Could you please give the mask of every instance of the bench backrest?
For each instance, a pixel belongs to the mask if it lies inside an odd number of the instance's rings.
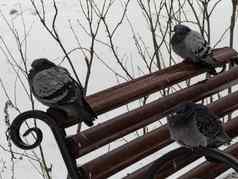
[[[180,90],[151,102],[143,106],[115,117],[107,121],[71,136],[67,136],[64,129],[78,123],[78,119],[72,118],[65,119],[53,109],[49,109],[47,112],[54,120],[57,127],[55,135],[69,171],[73,179],[76,179],[76,174],[72,174],[76,168],[76,159],[85,155],[128,134],[159,120],[169,114],[176,105],[184,101],[199,101],[208,97],[233,85],[238,83],[238,67],[235,67],[228,71],[186,88]],[[196,76],[207,71],[196,65],[185,63],[180,63],[162,70],[113,87],[102,91],[87,97],[86,99],[96,113],[99,115],[138,99],[169,87],[173,85]],[[159,150],[173,142],[170,138],[166,124],[115,149],[84,164],[77,169],[81,175],[77,178],[84,179],[90,178],[95,179],[102,179],[113,175],[123,169]],[[238,92],[234,92],[208,105],[209,109],[221,117],[238,108]],[[197,158],[192,155],[188,156],[184,155],[179,158],[174,160],[176,164],[176,168],[171,164],[156,177],[158,178],[164,178],[168,176],[187,165]],[[219,63],[224,64],[229,62],[238,58],[237,52],[229,48],[214,49],[214,57]],[[228,122],[225,126],[226,131],[231,137],[235,137],[238,133],[237,127],[238,125],[238,118]],[[143,179],[147,170],[151,165],[151,163],[125,177],[128,179]],[[182,177],[187,178],[199,173],[204,172],[204,168],[208,167],[208,164],[204,164],[195,170],[192,170]],[[209,167],[215,167],[217,175],[225,171],[225,167],[217,169],[215,165]],[[238,150],[238,146],[236,145],[228,149],[229,152],[233,152],[238,155],[233,151]],[[65,135],[57,140],[57,130],[63,130],[60,135]]]

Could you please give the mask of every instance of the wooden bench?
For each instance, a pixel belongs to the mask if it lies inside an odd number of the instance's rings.
[[[24,149],[31,149],[39,145],[42,139],[42,134],[39,129],[33,128],[27,131],[26,135],[33,131],[37,134],[37,139],[35,143],[31,145],[25,144],[21,139],[19,132],[20,127],[23,122],[29,118],[37,118],[44,121],[50,126],[58,144],[67,168],[72,179],[103,179],[111,176],[123,169],[159,150],[173,142],[170,138],[166,125],[160,127],[117,148],[86,163],[78,168],[75,160],[81,157],[128,134],[159,120],[169,114],[176,105],[184,101],[192,101],[197,102],[238,83],[238,67],[233,67],[231,70],[215,76],[203,82],[198,83],[180,90],[171,94],[160,98],[143,106],[115,117],[72,136],[67,136],[65,129],[73,125],[78,124],[78,118],[71,118],[63,115],[55,109],[48,109],[47,112],[39,111],[28,111],[23,113],[16,117],[11,126],[10,131],[11,138],[16,145]],[[86,99],[98,115],[102,114],[140,98],[201,74],[207,71],[193,64],[184,63],[180,63],[173,66],[110,88],[87,97]],[[209,109],[221,117],[222,117],[238,108],[238,92],[235,92],[208,105]],[[212,163],[203,163],[180,178],[191,178],[191,176],[203,176],[212,175],[212,178],[227,170],[227,167]],[[156,178],[164,178],[174,173],[198,158],[198,157],[192,154],[188,156],[186,154],[173,159],[173,163],[166,165],[168,167],[157,175]],[[224,64],[238,59],[238,54],[235,50],[228,48],[214,49],[214,57],[219,63]],[[225,128],[230,137],[234,137],[238,135],[238,118],[234,118],[225,124]],[[127,179],[143,179],[151,164],[151,163],[125,177]],[[227,151],[238,157],[238,145],[234,144],[227,149]],[[213,172],[205,172],[209,167],[214,168]]]

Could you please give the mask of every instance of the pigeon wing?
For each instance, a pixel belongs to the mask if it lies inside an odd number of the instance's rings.
[[[195,31],[191,31],[187,36],[185,39],[185,42],[186,48],[190,49],[190,50],[194,56],[199,57],[197,58],[202,58],[206,56],[206,55],[210,53],[210,49],[209,45],[205,39],[203,38],[201,34]]]
[[[36,97],[37,98],[43,103],[56,103],[61,100],[66,96],[67,96],[67,90],[66,88],[67,84],[71,83],[72,81],[67,72],[63,68],[55,67],[53,68],[47,69],[37,73],[32,80],[32,83],[33,91]]]
[[[227,134],[225,132],[223,128],[222,123],[216,115],[208,111],[206,113],[206,111],[204,112],[199,112],[196,117],[196,119],[199,130],[202,134],[208,138],[209,144],[211,146],[215,146],[226,143],[229,143],[231,140]]]
[[[222,129],[222,127],[221,123],[214,114],[211,114],[205,111],[198,111],[200,112],[196,113],[196,119],[198,127],[201,133],[202,133],[207,137],[211,137],[211,138],[216,136]]]

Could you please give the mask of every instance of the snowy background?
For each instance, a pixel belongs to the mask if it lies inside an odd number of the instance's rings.
[[[9,49],[16,58],[20,58],[17,50],[17,46],[15,40],[4,19],[5,18],[14,24],[20,35],[23,33],[23,26],[21,18],[24,17],[25,25],[29,32],[27,47],[27,65],[30,65],[33,58],[46,57],[57,63],[60,62],[63,56],[62,52],[55,42],[44,29],[37,18],[34,10],[28,0],[0,0],[0,7],[1,14],[0,23],[0,38],[1,48],[5,47],[2,39],[6,42]],[[59,11],[59,15],[56,25],[62,40],[68,50],[77,46],[70,29],[69,20],[73,25],[78,33],[83,33],[77,22],[80,18],[82,14],[79,4],[77,0],[56,0]],[[16,81],[16,76],[10,65],[8,60],[2,51],[0,51],[0,77],[5,86],[7,91],[10,96],[17,96],[16,103],[22,112],[31,108],[30,103],[21,87]],[[65,178],[66,174],[66,169],[62,160],[56,144],[49,130],[44,123],[42,125],[45,137],[42,145],[45,150],[45,154],[48,162],[53,164],[52,178],[57,179]],[[117,80],[101,61],[95,60],[93,66],[93,72],[89,84],[88,95],[117,84]],[[211,25],[212,29],[211,44],[216,42],[230,22],[231,9],[231,5],[229,1],[222,1],[216,9],[215,18],[212,18]],[[128,40],[133,38],[127,25],[122,25],[115,40],[122,54],[129,51],[132,63],[136,63],[140,68],[144,68],[141,62],[136,61],[138,55],[133,47],[133,42]],[[142,14],[138,10],[138,4],[133,0],[130,5],[128,11],[128,16],[132,21],[134,26],[148,43],[148,47],[151,43],[151,39],[149,31],[149,27],[145,25]],[[26,159],[22,160],[15,160],[15,178],[31,178],[38,179],[42,178],[34,167],[30,160]],[[111,178],[118,179],[148,163],[155,158],[157,158],[176,146],[176,144],[173,144],[125,169]],[[2,170],[0,178],[7,179],[11,179],[11,167],[10,154],[0,147],[0,170]],[[120,69],[116,63],[112,60],[112,55],[107,48],[97,45],[97,51],[104,60],[108,64],[116,71],[121,73]],[[81,59],[81,53],[75,53],[71,55],[81,80],[84,80],[85,69],[85,65]],[[89,160],[109,151],[109,147],[105,146],[94,152],[78,160],[79,166]],[[5,136],[6,126],[3,119],[5,114],[1,111],[0,116],[0,146],[7,146],[7,142]],[[125,106],[99,117],[98,123],[111,118],[125,111]],[[121,7],[118,3],[110,12],[110,19],[109,23],[113,24]],[[6,100],[3,90],[0,90],[0,109],[3,111]],[[125,143],[125,140],[119,139],[110,145],[110,150]],[[51,1],[47,1],[46,11],[50,18],[53,14]],[[236,27],[235,34],[234,48],[238,50],[238,30]],[[219,46],[228,46],[228,35],[226,34]],[[134,133],[125,137],[129,141],[136,137]],[[79,37],[86,45],[88,39],[84,35]],[[170,178],[176,178],[184,171],[180,171]],[[37,103],[35,108],[44,109],[45,107]],[[69,129],[69,133],[75,133],[76,127]],[[131,110],[137,105],[134,103],[129,106]],[[20,149],[13,147],[14,151],[22,152]],[[12,112],[10,117],[11,121],[14,117],[14,112]],[[194,165],[203,161],[203,159],[191,164]],[[64,62],[62,65],[68,67],[68,63]],[[143,75],[138,72],[135,77]],[[178,57],[177,63],[181,61]],[[23,16],[19,14],[23,11]],[[83,125],[83,129],[87,128]],[[190,166],[184,170],[188,170]]]

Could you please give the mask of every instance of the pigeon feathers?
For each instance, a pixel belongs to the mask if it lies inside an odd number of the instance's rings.
[[[56,107],[54,108],[70,105],[76,106],[80,113],[80,118],[89,126],[93,125],[93,121],[96,117],[96,115],[84,98],[82,94],[82,89],[80,85],[73,79],[68,71],[64,68],[56,65],[50,61],[42,58],[43,59],[38,59],[34,60],[32,64],[32,68],[28,74],[29,82],[32,92],[35,97],[39,101],[43,104],[50,107]]]
[[[37,99],[47,106],[52,106],[56,104],[58,105],[61,104],[66,103],[73,102],[77,99],[78,95],[79,92],[76,91],[74,87],[75,87],[74,82],[70,77],[66,70],[62,68],[57,67],[53,67],[49,69],[46,69],[40,72],[35,74],[34,78],[32,78],[32,88]]]
[[[215,67],[223,66],[212,57],[212,53],[211,48],[208,43],[203,37],[201,34],[195,31],[184,25],[179,24],[174,26],[174,33],[172,37],[170,42],[173,50],[176,54],[183,58],[187,61],[197,64],[204,67],[208,69],[210,74],[216,75],[218,73],[215,71]],[[225,66],[224,65],[223,68],[221,72],[225,71]]]
[[[221,122],[217,116],[209,111],[207,107],[203,105],[190,102],[186,102],[177,106],[175,113],[168,117],[168,126],[171,136],[171,138],[175,140],[180,144],[186,147],[200,147],[198,146],[207,147],[218,147],[218,146],[226,143],[229,144],[231,140],[225,132]]]

